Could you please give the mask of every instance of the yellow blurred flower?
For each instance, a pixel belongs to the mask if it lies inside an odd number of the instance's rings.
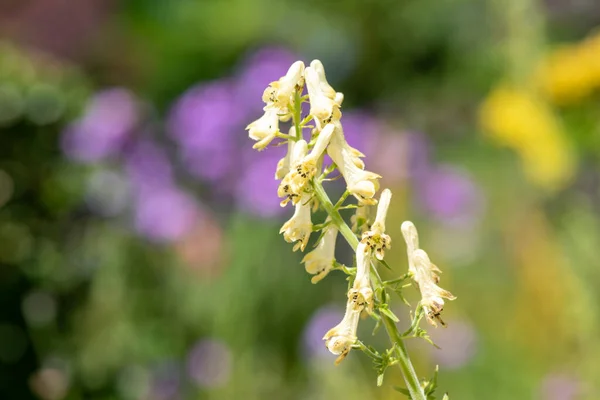
[[[544,95],[557,104],[568,104],[582,99],[600,87],[600,33],[591,36],[580,43],[562,46],[551,53],[540,65],[534,79]]]
[[[483,129],[491,135],[498,144],[514,149],[521,157],[527,177],[541,187],[551,190],[559,189],[565,186],[573,175],[575,167],[574,158],[571,147],[559,122],[546,104],[530,92],[509,86],[500,86],[491,92],[480,108],[480,121]]]

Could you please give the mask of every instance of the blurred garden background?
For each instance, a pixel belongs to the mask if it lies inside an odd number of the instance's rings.
[[[273,173],[284,148],[255,152],[244,128],[261,115],[261,92],[296,60],[322,59],[331,84],[345,95],[343,122],[349,143],[365,153],[367,168],[383,175],[382,185],[395,191],[387,227],[395,243],[387,259],[397,276],[408,270],[399,227],[404,219],[414,220],[429,253],[444,272],[444,287],[459,297],[445,309],[448,328],[429,329],[438,349],[412,338],[409,349],[419,376],[428,377],[440,365],[439,385],[455,400],[512,399],[574,400],[600,399],[600,3],[594,0],[348,0],[344,1],[238,0],[2,0],[0,10],[0,398],[9,400],[332,399],[402,399],[392,386],[403,386],[399,371],[389,371],[381,389],[367,357],[355,351],[337,368],[320,339],[343,315],[346,283],[336,271],[316,286],[277,231],[292,211],[279,205]],[[395,312],[406,326],[410,310],[397,298]],[[352,253],[341,247],[337,257],[350,263]],[[381,348],[386,340],[377,334],[372,341]],[[417,302],[414,292],[407,288],[408,301]],[[373,326],[361,326],[367,336]]]

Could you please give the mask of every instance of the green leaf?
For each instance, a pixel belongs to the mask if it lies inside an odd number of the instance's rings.
[[[380,307],[379,310],[382,314],[386,315],[387,317],[391,319],[395,322],[399,322],[399,320],[397,316],[390,310],[386,307]]]
[[[425,386],[424,387],[424,393],[428,396],[432,395],[437,387],[438,387],[437,382],[439,367],[437,364],[436,366],[433,377],[428,381],[427,381]]]
[[[376,260],[386,268],[391,271],[392,269],[389,265],[385,260]]]
[[[407,396],[408,399],[412,400],[412,398],[408,389],[399,387],[397,386],[392,387],[397,391]]]

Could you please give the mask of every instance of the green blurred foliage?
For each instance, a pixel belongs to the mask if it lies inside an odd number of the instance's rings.
[[[387,371],[383,389],[374,387],[376,378],[367,358],[355,351],[341,366],[333,368],[333,358],[307,357],[303,337],[308,322],[323,305],[344,303],[345,282],[336,272],[315,287],[303,269],[300,259],[277,233],[282,221],[257,218],[216,206],[212,214],[222,238],[217,260],[190,267],[178,246],[156,245],[132,234],[128,217],[99,217],[84,206],[86,182],[95,169],[68,161],[59,150],[60,135],[94,90],[116,85],[130,88],[149,103],[158,120],[180,94],[197,82],[231,75],[244,57],[264,45],[281,44],[308,59],[318,58],[332,71],[330,80],[345,96],[347,106],[373,109],[393,127],[427,133],[435,162],[456,165],[470,172],[486,200],[485,212],[471,231],[444,226],[409,199],[416,189],[406,181],[393,188],[397,199],[388,222],[395,243],[387,261],[394,267],[392,278],[406,270],[405,252],[398,227],[404,219],[414,219],[431,254],[444,271],[444,283],[459,298],[446,306],[448,325],[466,323],[475,335],[463,352],[472,352],[463,363],[440,368],[439,385],[455,399],[539,399],[549,375],[567,376],[579,390],[578,399],[597,399],[600,349],[598,244],[600,240],[600,145],[599,92],[567,107],[552,107],[575,150],[579,170],[567,186],[554,193],[545,192],[527,179],[516,154],[489,141],[478,126],[478,108],[490,90],[501,82],[531,72],[531,58],[546,54],[559,40],[579,41],[600,23],[600,7],[581,10],[565,1],[526,1],[537,21],[499,1],[461,0],[288,1],[258,0],[134,0],[106,3],[105,15],[74,60],[29,47],[26,38],[10,36],[0,43],[0,369],[0,399],[274,399],[402,398],[390,386],[403,384],[399,371]],[[226,382],[213,388],[195,384],[187,374],[189,352],[201,338],[214,338],[228,345],[231,364]],[[431,375],[437,361],[435,349],[425,343],[409,343],[416,367],[423,377]],[[177,394],[157,395],[162,367],[174,369]],[[402,325],[410,315],[397,300]],[[211,197],[201,185],[193,185],[201,198]],[[351,259],[348,248],[338,251],[344,263]],[[569,12],[555,12],[551,2],[567,8]],[[383,349],[384,338],[376,335],[373,343]],[[585,16],[585,31],[575,22]],[[433,340],[445,338],[440,328]],[[413,305],[419,299],[406,293]]]

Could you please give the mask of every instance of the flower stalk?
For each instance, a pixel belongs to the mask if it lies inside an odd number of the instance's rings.
[[[402,225],[402,232],[406,241],[409,272],[396,279],[383,282],[376,267],[381,266],[391,269],[385,261],[385,251],[391,247],[392,239],[386,232],[386,219],[393,192],[385,188],[376,199],[381,176],[365,169],[362,153],[349,145],[345,138],[341,120],[341,107],[344,97],[327,82],[323,66],[319,60],[313,60],[307,68],[300,60],[292,65],[285,76],[269,84],[263,95],[265,115],[248,125],[249,137],[257,142],[253,148],[263,150],[275,139],[284,139],[278,145],[287,143],[288,153],[278,163],[274,179],[281,181],[276,194],[283,199],[280,204],[284,208],[290,201],[296,210],[280,231],[287,242],[294,243],[293,251],[305,251],[312,233],[321,232],[314,249],[306,254],[302,260],[315,285],[333,270],[339,270],[350,276],[351,285],[347,293],[345,315],[338,324],[325,333],[323,339],[328,350],[337,357],[335,364],[342,362],[352,349],[360,350],[372,359],[377,375],[377,386],[381,385],[387,368],[396,364],[400,368],[407,388],[399,390],[413,400],[429,400],[437,384],[437,371],[432,380],[420,382],[402,340],[415,337],[430,341],[426,331],[419,326],[424,317],[435,327],[437,321],[446,326],[440,316],[444,306],[444,299],[455,300],[452,294],[438,286],[440,269],[431,262],[425,251],[419,248],[417,230],[409,220]],[[408,304],[401,293],[404,281],[409,279],[420,290],[422,298],[418,305],[409,330],[401,334],[396,324],[400,319],[390,310],[388,290],[396,292]],[[376,322],[375,329],[383,325],[392,344],[390,348],[382,352],[364,344],[356,335],[361,314],[369,314]],[[349,268],[335,261],[335,244],[339,232],[355,252],[357,266]],[[346,189],[338,201],[332,203],[322,183],[341,178],[346,182]],[[338,210],[356,208],[352,229],[342,217]],[[313,214],[319,207],[326,211],[328,218],[323,223],[312,223]],[[292,125],[287,136],[279,131],[279,123],[292,120]],[[303,118],[301,104],[310,101],[310,114]],[[378,207],[374,221],[369,221],[369,207],[374,205]],[[326,153],[334,163],[324,167],[323,162]],[[311,129],[308,143],[304,138],[304,129]],[[356,198],[356,204],[343,205],[348,198]],[[336,168],[341,175],[332,178],[327,178]],[[303,96],[305,86],[308,94]]]

